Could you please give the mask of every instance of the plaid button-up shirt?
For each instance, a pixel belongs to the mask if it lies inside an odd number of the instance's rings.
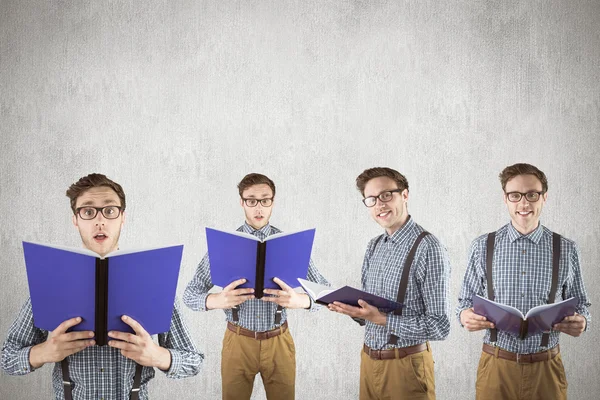
[[[387,314],[387,322],[384,327],[366,320],[365,344],[374,349],[386,349],[396,347],[405,347],[420,344],[426,341],[443,340],[448,336],[450,327],[449,318],[451,312],[449,296],[450,263],[446,250],[436,237],[430,234],[423,239],[418,248],[410,271],[407,289],[402,316],[395,315],[391,312]],[[405,260],[415,241],[423,229],[409,217],[408,221],[399,229],[391,235],[385,233],[369,242],[362,267],[362,284],[363,290],[390,300],[396,301]],[[388,343],[391,334],[398,336],[397,346]]]
[[[527,235],[522,235],[510,223],[500,228],[496,233],[493,261],[493,271],[494,301],[517,308],[524,314],[535,306],[547,304],[552,280],[552,232],[540,224],[537,229]],[[561,241],[561,253],[557,289],[554,301],[561,301],[564,288],[566,298],[577,297],[579,301],[576,312],[584,316],[590,322],[589,308],[590,304],[583,282],[580,267],[578,250],[574,242],[563,237]],[[470,246],[468,264],[460,292],[456,315],[460,323],[460,312],[473,306],[472,297],[477,294],[488,299],[486,271],[487,234],[476,238]],[[522,340],[515,336],[498,330],[496,345],[511,352],[522,353],[534,353],[546,349],[541,347],[541,333]],[[559,331],[551,331],[548,348],[554,348],[559,343]],[[491,345],[489,329],[484,335],[484,342]]]
[[[280,326],[275,324],[275,316],[277,308],[277,304],[263,301],[259,299],[250,299],[239,305],[239,309],[238,313],[239,319],[237,325],[250,330],[257,331],[265,331],[273,329]],[[184,293],[183,302],[191,309],[197,311],[206,311],[206,300],[209,290],[214,286],[211,280],[210,269],[210,264],[208,254],[206,254],[199,263],[193,278],[189,283]],[[256,230],[246,223],[237,229],[237,231],[254,235],[262,240],[271,235],[282,232],[282,231],[268,224],[258,230]],[[307,280],[325,285],[329,285],[328,281],[318,272],[311,258],[309,265],[307,276]],[[225,309],[226,321],[234,323],[231,309]],[[285,307],[282,312],[281,325],[287,320],[287,315]],[[316,310],[321,307],[316,305],[311,301],[310,311]]]
[[[120,350],[107,346],[92,346],[68,357],[69,370],[72,386],[73,400],[104,399],[128,400],[132,389],[136,363],[120,354]],[[33,316],[30,299],[28,299],[10,329],[2,350],[2,368],[8,375],[24,375],[34,371],[29,362],[30,348],[47,340],[48,332],[34,327]],[[177,379],[192,376],[198,373],[204,358],[192,341],[187,328],[181,317],[177,304],[174,305],[170,328],[167,333],[157,335],[159,345],[169,350],[171,354],[171,365],[169,370],[165,372],[167,377]],[[63,400],[64,396],[60,363],[55,363],[53,371],[52,380],[56,400]],[[154,368],[143,367],[141,385],[139,395],[140,400],[148,400],[148,383],[155,375]]]

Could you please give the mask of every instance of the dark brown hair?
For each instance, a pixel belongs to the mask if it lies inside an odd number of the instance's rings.
[[[518,163],[507,167],[499,174],[499,178],[504,192],[507,182],[519,175],[533,175],[539,179],[542,185],[542,190],[545,194],[548,189],[548,184],[546,176],[543,172],[536,167],[530,164],[524,163]]]
[[[238,187],[240,198],[242,196],[243,191],[250,187],[255,185],[264,184],[268,185],[271,189],[273,193],[274,198],[276,191],[274,182],[266,176],[261,174],[255,173],[251,173],[244,176],[237,186]]]
[[[356,179],[356,184],[357,188],[361,193],[364,197],[364,190],[367,183],[369,180],[379,177],[387,177],[391,179],[397,183],[398,189],[403,190],[409,188],[408,182],[405,176],[393,169],[385,167],[375,167],[368,169],[364,170]]]
[[[121,186],[117,183],[111,180],[102,174],[97,173],[93,173],[81,178],[77,182],[72,184],[66,192],[66,196],[69,197],[71,206],[74,214],[76,211],[76,202],[78,197],[88,190],[95,187],[107,187],[115,191],[120,200],[120,205],[123,212],[126,206],[125,194]]]

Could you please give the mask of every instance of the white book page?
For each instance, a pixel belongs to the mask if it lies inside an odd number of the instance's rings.
[[[130,254],[147,251],[160,249],[172,247],[182,245],[180,244],[174,244],[172,245],[168,245],[148,247],[145,248],[139,247],[128,249],[118,249],[110,253],[109,253],[103,257],[101,257],[102,259],[110,257],[114,257],[116,256]]]
[[[71,247],[62,245],[58,245],[43,243],[27,241],[22,241],[25,243],[29,243],[46,247],[70,252],[78,254],[87,255],[93,257],[99,257],[98,254],[84,247],[79,248],[75,247]]]
[[[533,308],[528,311],[526,317],[529,318],[529,317],[541,314],[544,311],[550,308],[555,307],[560,307],[561,304],[569,301],[574,298],[572,297],[570,298],[559,302],[548,304],[537,306]]]
[[[303,230],[288,232],[282,232],[271,235],[264,239],[265,243],[266,241],[274,239],[291,235],[302,232],[310,231],[311,230],[315,228],[310,228],[312,229],[307,229]]]
[[[487,302],[491,303],[501,309],[511,314],[518,315],[523,319],[525,319],[525,317],[521,311],[511,306],[495,302],[490,300],[482,297],[478,295],[476,296],[480,298],[485,302]]]
[[[301,278],[297,278],[301,285],[304,289],[312,298],[316,300],[327,295],[328,294],[333,292],[338,289],[332,289],[326,286],[313,282]]]
[[[235,231],[226,231],[214,228],[207,227],[204,229],[209,229],[220,232],[228,234],[245,238],[260,242],[260,239],[254,235],[243,232]]]

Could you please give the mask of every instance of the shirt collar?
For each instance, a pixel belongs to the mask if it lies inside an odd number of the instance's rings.
[[[404,225],[397,230],[391,235],[388,235],[386,231],[384,238],[386,241],[390,240],[394,243],[398,243],[404,241],[412,230],[415,225],[415,223],[412,219],[410,215],[409,215],[407,220]]]
[[[255,232],[259,232],[263,234],[265,237],[269,236],[271,232],[271,227],[269,222],[268,224],[259,229],[256,229],[251,226],[246,222],[245,221],[243,227],[242,225],[243,232],[255,235]]]
[[[508,232],[508,236],[511,243],[512,243],[521,238],[525,238],[536,244],[539,243],[543,235],[543,228],[541,222],[535,230],[526,235],[524,235],[517,231],[511,223],[509,223]]]

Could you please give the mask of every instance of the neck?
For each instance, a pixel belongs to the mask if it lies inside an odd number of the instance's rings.
[[[518,226],[511,222],[512,226],[520,233],[523,235],[527,235],[531,233],[537,229],[539,225],[539,221],[534,225],[526,227],[522,227]]]
[[[407,212],[405,215],[400,222],[396,225],[385,229],[387,234],[391,236],[392,235],[397,231],[402,228],[406,224],[410,217]]]
[[[251,227],[256,230],[259,230],[263,228],[263,227],[268,225],[269,224],[268,220],[265,225],[258,227],[252,224],[250,221],[246,220],[246,223]]]

